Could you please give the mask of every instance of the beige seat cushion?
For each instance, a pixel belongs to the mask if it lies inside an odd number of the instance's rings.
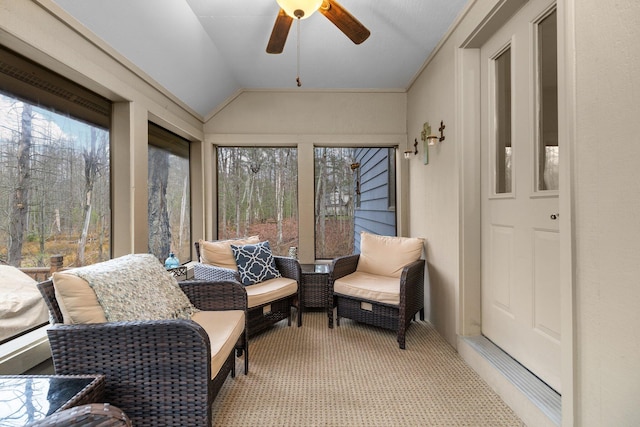
[[[282,277],[270,279],[263,282],[245,287],[247,294],[247,304],[248,308],[259,306],[293,294],[297,292],[297,281],[293,279]]]
[[[237,271],[237,267],[235,259],[231,249],[231,244],[238,246],[249,244],[255,244],[259,243],[259,236],[255,235],[247,238],[215,241],[211,241],[199,240],[200,262],[219,267],[235,270]]]
[[[334,292],[340,294],[353,297],[359,299],[363,299],[398,306],[400,297],[400,279],[393,277],[383,276],[357,271],[334,281]]]
[[[68,324],[102,323],[106,321],[104,311],[99,303],[95,293],[91,288],[87,281],[75,275],[63,272],[53,272],[53,278],[55,295],[63,316],[63,323]]]
[[[192,316],[192,320],[202,326],[209,337],[211,349],[212,379],[218,372],[242,335],[245,327],[245,316],[243,310],[229,310],[227,311],[201,311],[196,313]]]
[[[397,237],[393,236],[381,236],[364,232],[361,232],[360,252],[361,252],[357,267],[357,271],[376,275],[400,278],[403,268],[408,264],[421,258],[424,243],[424,239],[420,238]]]

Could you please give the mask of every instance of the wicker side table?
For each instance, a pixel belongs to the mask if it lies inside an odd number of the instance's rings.
[[[23,426],[28,423],[43,419],[49,415],[75,406],[102,401],[104,393],[105,375],[2,375],[0,381],[0,426]]]
[[[304,297],[303,306],[305,308],[326,308],[328,300],[328,288],[329,264],[301,264],[303,293]]]

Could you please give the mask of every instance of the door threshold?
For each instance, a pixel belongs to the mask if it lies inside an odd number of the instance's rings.
[[[556,427],[561,425],[561,395],[546,384],[492,342],[483,336],[458,337],[458,351],[463,358],[498,394],[527,425]]]

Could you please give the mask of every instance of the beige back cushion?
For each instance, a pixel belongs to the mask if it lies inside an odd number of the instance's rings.
[[[422,254],[424,239],[420,238],[397,237],[393,236],[383,236],[361,232],[360,252],[361,252],[357,268],[357,271],[377,275],[400,278],[404,266],[419,259]]]
[[[110,321],[125,321],[175,319],[190,319],[192,314],[197,311],[179,286],[176,280],[152,254],[130,254],[113,259],[63,272],[56,272],[53,277],[56,298],[63,314],[63,323],[92,323]]]
[[[68,324],[102,323],[106,321],[104,312],[98,301],[96,294],[90,286],[87,281],[75,275],[62,272],[54,272],[52,278],[54,283],[55,295],[63,316],[63,323]]]
[[[202,263],[224,268],[235,270],[237,271],[237,267],[235,259],[231,249],[231,245],[241,246],[247,244],[255,244],[259,243],[259,236],[255,235],[247,238],[215,241],[211,242],[212,241],[199,240],[200,256],[200,260]]]

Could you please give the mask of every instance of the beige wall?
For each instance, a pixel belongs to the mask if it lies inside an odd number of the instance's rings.
[[[475,324],[479,322],[479,308],[462,307],[460,301],[462,245],[460,241],[463,216],[460,199],[464,197],[462,185],[465,177],[462,165],[466,168],[474,165],[466,160],[470,153],[467,148],[478,144],[477,134],[464,131],[462,120],[462,114],[470,99],[459,99],[459,74],[468,70],[460,70],[460,47],[473,31],[485,18],[498,1],[477,2],[466,10],[454,29],[427,61],[425,67],[408,91],[407,123],[409,139],[419,138],[420,158],[423,154],[423,146],[420,136],[424,122],[430,122],[433,133],[437,133],[441,119],[446,126],[444,133],[446,139],[441,143],[429,148],[429,165],[423,165],[422,159],[412,160],[409,182],[410,191],[409,226],[412,235],[421,235],[427,238],[427,258],[430,270],[430,304],[429,319],[450,344],[455,347],[457,336],[462,330],[460,310],[476,310]],[[472,184],[478,185],[477,180],[473,179]],[[468,114],[477,114],[476,110]]]
[[[118,189],[113,195],[113,256],[148,251],[147,202],[147,122],[151,120],[192,141],[203,141],[202,118],[182,104],[172,95],[149,79],[133,65],[79,25],[51,0],[1,0],[0,5],[0,43],[114,101],[112,144],[112,176],[114,187]],[[202,195],[193,193],[193,232],[197,235],[202,233],[204,221]],[[195,185],[196,191],[202,191],[202,186]],[[194,170],[199,176],[202,171]]]
[[[405,94],[396,92],[337,91],[310,91],[301,89],[284,91],[243,91],[221,111],[207,121],[204,128],[206,134],[243,134],[334,135],[396,135],[405,133],[406,101]]]
[[[640,3],[635,0],[604,2],[593,0],[570,1],[575,11],[575,142],[573,147],[575,210],[574,223],[575,233],[576,371],[579,403],[577,423],[587,426],[618,425],[640,425],[640,370],[637,365],[640,355],[640,224],[638,217],[640,206],[640,119]]]
[[[451,77],[454,73],[454,50],[444,49],[433,60],[423,75],[416,82],[408,93],[408,135],[410,140],[418,139],[419,155],[411,161],[409,177],[410,188],[409,215],[409,227],[413,236],[426,237],[427,258],[430,276],[429,303],[427,310],[428,317],[442,335],[454,346],[456,341],[456,301],[458,277],[458,202],[456,153],[458,144],[454,118],[454,81]],[[429,122],[433,132],[437,133],[441,119],[446,126],[444,130],[445,140],[435,146],[429,147],[429,157],[428,164],[424,165],[423,157],[425,148],[420,136],[424,123]]]

